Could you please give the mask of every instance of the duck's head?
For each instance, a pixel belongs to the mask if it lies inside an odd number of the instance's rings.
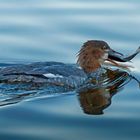
[[[104,41],[98,40],[90,40],[83,44],[83,45],[80,51],[79,51],[77,63],[81,66],[86,73],[90,73],[96,71],[99,67],[100,69],[101,65],[106,61],[104,60],[110,60],[114,57],[111,57],[117,55],[115,54],[123,55],[111,49],[108,44]]]

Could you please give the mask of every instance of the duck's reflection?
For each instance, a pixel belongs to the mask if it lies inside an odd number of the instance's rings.
[[[109,106],[110,104],[111,106],[111,100],[112,96],[119,92],[131,79],[131,78],[127,72],[123,72],[118,70],[111,71],[113,70],[107,70],[107,71],[103,78],[106,81],[104,85],[102,86],[97,87],[93,86],[89,86],[86,88],[80,88],[78,91],[78,98],[80,102],[80,104],[84,112],[84,113],[88,114],[95,115],[103,114],[103,110]]]

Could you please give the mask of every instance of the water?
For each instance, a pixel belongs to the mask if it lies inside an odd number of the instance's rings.
[[[111,47],[126,54],[130,53],[138,47],[140,42],[139,38],[140,34],[140,1],[136,0],[113,1],[107,0],[102,1],[92,0],[82,1],[84,0],[49,0],[0,0],[0,63],[23,63],[37,61],[58,61],[68,63],[76,63],[76,58],[75,56],[83,42],[92,39],[99,39],[107,41]],[[124,89],[113,96],[111,105],[105,109],[103,115],[92,115],[86,114],[81,106],[78,93],[73,92],[59,94],[33,97],[29,99],[24,98],[19,102],[9,105],[0,107],[0,139],[5,140],[13,139],[15,140],[22,139],[49,140],[74,140],[78,139],[83,140],[90,140],[94,139],[98,140],[107,139],[117,139],[138,140],[140,137],[139,130],[140,132],[140,91],[136,82],[133,80],[124,86]],[[133,61],[138,71],[140,67],[139,64],[140,56],[137,56]],[[139,72],[135,73],[138,79],[140,76]]]

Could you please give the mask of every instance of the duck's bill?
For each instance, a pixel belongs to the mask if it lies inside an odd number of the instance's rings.
[[[122,58],[123,56],[124,55],[120,53],[111,49],[110,49],[108,54],[108,58],[106,60],[111,63],[112,66],[115,66],[128,69],[129,67],[133,67],[132,66],[125,64],[116,63],[118,62],[116,61],[121,62],[126,62],[126,60]]]
[[[133,59],[136,55],[140,53],[140,49],[138,48],[134,53],[126,57],[125,58],[122,54],[111,49],[109,49],[108,56],[108,58],[119,62],[127,62]]]
[[[120,62],[125,62],[127,61],[123,60],[122,55],[123,57],[123,54],[112,49],[110,49],[108,54],[108,58],[111,60],[114,60]]]
[[[123,56],[123,54],[112,49],[110,49],[109,52],[112,53],[122,56]]]

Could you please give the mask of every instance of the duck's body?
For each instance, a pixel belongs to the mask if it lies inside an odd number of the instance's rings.
[[[3,68],[0,69],[0,82],[3,83],[30,83],[38,85],[52,84],[60,86],[67,86],[73,88],[78,86],[82,84],[83,82],[87,77],[86,73],[77,65],[75,64],[67,64],[56,62],[38,62],[34,63],[28,64],[23,64],[19,65],[11,66]]]

